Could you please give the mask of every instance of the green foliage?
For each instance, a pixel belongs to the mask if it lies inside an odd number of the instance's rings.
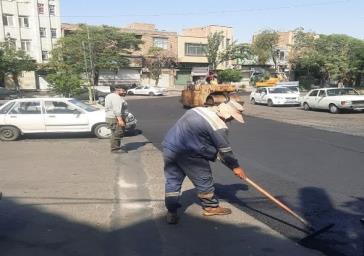
[[[295,43],[292,47],[292,52],[290,62],[293,69],[297,77],[303,77],[307,80],[311,79],[318,80],[322,84],[330,83],[330,81],[342,81],[348,85],[359,84],[364,70],[364,41],[345,35],[339,35],[335,34],[329,35],[316,35],[304,32],[302,28],[295,31]]]
[[[170,68],[174,67],[176,62],[176,58],[172,56],[173,55],[169,52],[161,48],[155,47],[151,47],[148,52],[148,56],[144,58],[144,66],[147,67],[150,73],[151,78],[155,80],[155,85],[158,85],[160,77],[163,68]]]
[[[220,82],[240,82],[242,78],[242,75],[240,71],[239,70],[231,69],[227,69],[218,72],[218,77]]]
[[[99,72],[102,70],[110,70],[116,72],[119,68],[127,66],[129,64],[129,60],[126,56],[130,54],[132,50],[138,50],[142,41],[135,36],[137,35],[130,33],[122,33],[116,28],[108,26],[92,26],[80,25],[79,29],[61,39],[57,42],[57,46],[51,53],[52,57],[49,64],[50,67],[55,70],[66,67],[75,73],[80,74],[86,72],[86,66],[91,75],[91,79],[94,85],[98,85]]]
[[[20,74],[24,71],[32,71],[36,70],[37,66],[34,60],[22,50],[17,50],[13,42],[12,42],[10,38],[4,42],[0,44],[0,77],[2,80],[0,83],[2,83],[5,75],[11,75],[14,82],[19,91],[19,83],[18,78]]]
[[[249,44],[237,44],[236,42],[232,42],[234,43],[227,45],[226,49],[223,52],[219,53],[218,57],[219,63],[221,63],[225,61],[234,60],[240,60],[251,59],[253,55],[251,47]]]
[[[270,30],[264,30],[259,34],[255,36],[252,45],[252,50],[253,54],[257,56],[258,60],[258,63],[262,65],[266,64],[271,59],[274,63],[276,71],[277,69],[277,59],[278,57],[277,52],[277,48],[279,37],[278,33],[276,31]]]
[[[219,60],[218,56],[219,48],[224,38],[223,36],[223,32],[221,31],[219,32],[213,32],[215,33],[209,35],[208,38],[208,42],[206,47],[205,50],[209,65],[210,65],[212,70],[215,70],[218,64],[219,64]]]
[[[80,76],[80,75],[74,73],[74,72],[67,70],[63,70],[55,73],[50,74],[47,76],[47,80],[49,81],[52,88],[56,93],[61,94],[67,97],[71,97],[77,94],[79,91],[83,82]]]

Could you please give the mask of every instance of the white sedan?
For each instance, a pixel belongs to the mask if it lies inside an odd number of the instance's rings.
[[[34,133],[58,133],[81,132],[89,132],[93,133],[99,138],[108,138],[112,135],[105,120],[105,111],[89,105],[75,99],[65,98],[24,98],[9,101],[0,108],[0,140],[7,141],[12,141],[18,139],[21,134]],[[129,113],[127,120],[127,129],[134,129],[136,125],[136,120],[133,115]]]
[[[138,87],[131,89],[130,88],[127,92],[128,95],[147,95],[151,96],[164,95],[165,90],[162,88],[155,87],[151,86],[138,86]]]
[[[315,89],[308,92],[301,100],[301,104],[303,108],[307,111],[311,109],[319,109],[328,110],[332,113],[337,113],[341,110],[364,110],[364,95],[360,95],[358,92],[351,88],[324,88],[320,89]]]
[[[266,104],[271,107],[277,105],[298,105],[300,104],[299,99],[299,95],[295,92],[285,87],[259,87],[261,88],[257,88],[251,92],[250,96],[250,100],[251,104],[255,104],[259,103],[262,104]]]

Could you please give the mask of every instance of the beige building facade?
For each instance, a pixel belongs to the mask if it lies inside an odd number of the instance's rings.
[[[213,34],[216,32],[221,32],[223,37],[222,42],[220,46],[220,51],[225,50],[227,46],[231,44],[234,40],[233,30],[231,27],[215,25],[209,25],[209,26],[189,28],[184,29],[178,36],[178,57],[179,69],[176,75],[176,85],[183,85],[187,84],[187,82],[192,80],[191,72],[194,67],[207,67],[209,66],[207,57],[206,56],[205,48],[208,42],[208,36]],[[230,61],[218,65],[217,69],[221,70],[222,69],[231,68],[233,63]]]

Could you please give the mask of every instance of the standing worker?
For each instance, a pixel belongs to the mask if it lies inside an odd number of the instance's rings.
[[[125,129],[125,119],[127,111],[127,102],[121,97],[125,96],[126,92],[124,88],[120,86],[111,87],[112,92],[106,96],[105,101],[106,122],[107,122],[112,133],[110,140],[111,144],[111,152],[116,153],[127,153],[127,149],[122,149],[121,144],[121,140],[123,136]]]
[[[178,220],[177,209],[182,206],[179,203],[179,198],[183,181],[186,176],[191,180],[197,191],[198,198],[200,199],[204,216],[221,215],[226,215],[231,213],[230,208],[224,208],[219,206],[219,202],[214,193],[214,183],[209,161],[214,161],[219,157],[223,164],[233,171],[235,175],[242,179],[246,178],[245,172],[240,166],[233,153],[227,138],[228,130],[226,123],[234,119],[244,124],[242,115],[243,107],[235,101],[231,101],[212,107],[198,107],[187,111],[168,132],[163,142],[164,169],[165,179],[165,203],[167,210],[167,222],[170,224],[177,224]]]

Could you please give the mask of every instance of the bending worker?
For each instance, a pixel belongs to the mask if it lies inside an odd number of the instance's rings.
[[[241,123],[245,123],[242,116],[243,107],[235,101],[231,101],[212,107],[198,107],[187,111],[168,132],[163,142],[164,169],[165,179],[165,203],[167,210],[167,222],[175,225],[178,221],[177,209],[182,206],[179,203],[179,198],[183,181],[186,176],[190,179],[197,191],[203,210],[203,216],[222,215],[226,215],[231,213],[231,209],[219,207],[219,202],[214,193],[214,183],[209,161],[215,161],[217,157],[241,179],[246,179],[245,171],[240,166],[233,153],[227,138],[228,130],[226,123],[234,119]]]

